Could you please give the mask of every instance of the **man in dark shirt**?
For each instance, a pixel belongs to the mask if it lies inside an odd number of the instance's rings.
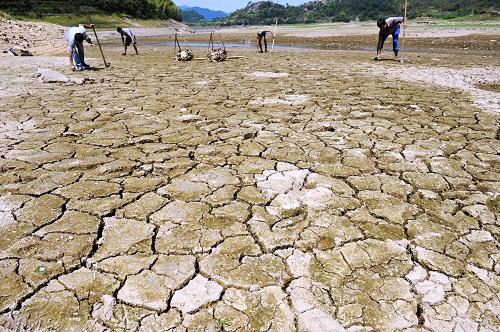
[[[268,52],[267,47],[267,42],[266,35],[267,33],[271,33],[274,39],[274,35],[272,31],[262,31],[257,33],[257,43],[260,50],[260,54],[264,52],[262,46],[262,41],[264,41],[265,48],[265,52]]]
[[[399,44],[398,40],[401,28],[401,23],[404,23],[404,17],[391,17],[385,20],[380,18],[377,22],[377,26],[380,28],[378,41],[377,46],[377,55],[376,59],[380,59],[384,43],[388,36],[392,34],[393,40],[393,49],[396,59],[398,56],[399,50]]]

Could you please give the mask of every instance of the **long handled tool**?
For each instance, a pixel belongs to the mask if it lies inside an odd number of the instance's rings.
[[[218,33],[219,39],[222,45],[224,50],[226,50],[225,44],[221,35],[219,34]]]
[[[178,40],[177,33],[176,31],[175,35],[174,44],[174,56],[179,52],[181,51],[181,48]]]
[[[175,35],[174,46],[174,59],[178,61],[190,61],[194,58],[194,54],[186,39],[181,35],[182,39],[183,38],[184,42],[187,46],[188,47],[184,50],[181,48],[178,36],[179,32],[176,31]]]
[[[184,44],[185,44],[187,51],[188,49],[191,53],[192,52],[192,48],[184,37],[180,32],[176,32],[175,34],[174,45],[174,53],[177,54],[177,52],[181,52],[182,50],[179,39],[181,38],[177,37],[180,35]]]
[[[403,53],[404,46],[406,37],[406,29],[408,24],[407,21],[407,14],[408,0],[405,0],[404,7],[404,12],[403,31],[403,39],[401,45],[401,49],[400,53],[401,63],[405,62],[404,61],[401,54]]]
[[[106,62],[106,60],[100,43],[96,32],[95,27],[92,27],[97,43],[100,50],[100,52],[102,56],[105,67],[108,68],[110,65],[110,63]],[[90,16],[88,13],[89,23],[92,24],[92,21]]]
[[[208,52],[207,57],[209,61],[214,62],[221,62],[226,60],[227,58],[227,51],[223,40],[221,35],[219,33],[218,35],[221,45],[222,43],[222,48],[215,49],[214,45],[215,43],[214,38],[214,31],[210,34],[210,38],[208,48]]]
[[[214,34],[213,30],[210,35],[210,37],[208,47],[208,54],[210,54],[210,52],[214,50],[213,41],[213,32]]]
[[[214,39],[215,39],[214,35],[215,31],[212,31],[210,35],[210,38],[208,47],[208,51],[210,54],[210,52],[215,50],[215,43]],[[219,33],[218,35],[219,39],[224,51],[226,51],[225,43],[224,42],[221,35]]]
[[[278,20],[276,20],[274,32],[273,37],[272,44],[271,53],[274,50],[275,40],[277,30]]]
[[[246,57],[244,56],[227,56],[226,60],[227,59],[243,59]],[[208,59],[206,58],[198,57],[193,59],[197,61],[203,61],[201,60],[205,61]]]

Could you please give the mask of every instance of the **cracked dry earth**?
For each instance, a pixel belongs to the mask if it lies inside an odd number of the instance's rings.
[[[246,58],[213,65],[205,62],[172,63],[160,51],[138,57],[113,58],[114,68],[88,73],[98,83],[80,86],[34,84],[27,95],[5,97],[1,104],[0,295],[0,330],[53,331],[496,331],[500,330],[499,239],[499,114],[479,107],[470,93],[425,82],[398,82],[379,71],[397,72],[402,65],[366,63],[366,55],[314,51],[271,55],[264,59],[248,51]]]

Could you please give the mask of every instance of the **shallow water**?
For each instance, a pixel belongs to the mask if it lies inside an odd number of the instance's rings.
[[[175,42],[157,41],[153,42],[147,42],[141,43],[142,46],[155,47],[173,47]],[[256,43],[226,43],[225,46],[227,48],[239,48],[252,49],[252,48],[256,49]],[[290,50],[301,50],[313,48],[309,46],[287,45],[275,45],[274,47],[275,49]],[[187,44],[191,47],[208,47],[208,43],[195,42]],[[222,46],[221,44],[217,44],[213,47],[218,48]],[[268,50],[271,50],[271,46],[272,45],[268,44]],[[184,48],[186,44],[181,43],[181,47]]]

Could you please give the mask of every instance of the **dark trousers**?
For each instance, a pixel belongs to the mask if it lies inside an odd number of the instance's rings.
[[[263,37],[259,37],[258,39],[258,43],[260,50],[260,52],[263,52],[262,45],[262,39],[264,42],[265,50],[267,53],[267,40],[265,36]]]
[[[76,52],[80,61],[82,65],[82,66],[86,66],[85,59],[84,51],[84,47],[83,43],[75,42]]]
[[[83,43],[81,43],[75,42],[75,47],[72,52],[73,61],[77,71],[81,71],[82,70],[87,66],[84,61],[84,50]]]

